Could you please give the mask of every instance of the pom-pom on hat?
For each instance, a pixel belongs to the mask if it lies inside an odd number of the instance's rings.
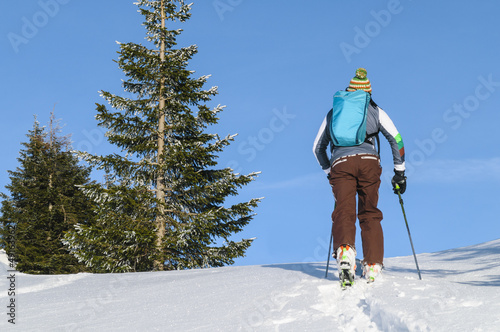
[[[362,68],[358,68],[356,71],[355,77],[351,79],[350,83],[347,89],[347,91],[363,90],[371,94],[372,90],[371,88],[371,84],[368,78],[367,77],[367,73],[366,69]]]

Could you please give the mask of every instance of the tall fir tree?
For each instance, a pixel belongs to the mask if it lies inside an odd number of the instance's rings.
[[[190,18],[190,7],[181,0],[138,0],[139,12],[145,17],[148,45],[132,43],[121,44],[117,64],[127,76],[122,86],[133,98],[122,97],[108,92],[101,92],[104,98],[114,110],[108,110],[105,105],[97,104],[97,117],[100,126],[107,128],[108,141],[122,150],[124,155],[115,154],[97,157],[81,151],[81,156],[93,166],[107,172],[107,182],[102,185],[87,186],[86,193],[96,201],[98,221],[91,225],[79,225],[66,238],[66,242],[76,256],[98,272],[117,272],[183,269],[221,266],[234,263],[235,258],[243,256],[253,239],[233,241],[231,237],[249,223],[260,198],[225,206],[227,196],[238,196],[238,190],[252,181],[257,174],[241,175],[228,168],[217,168],[217,157],[236,135],[229,135],[223,138],[205,131],[219,121],[218,114],[225,108],[220,105],[212,109],[205,104],[217,93],[217,87],[203,90],[208,76],[192,78],[193,72],[187,69],[188,62],[197,52],[196,45],[176,48],[181,29],[170,30],[165,27],[165,21],[184,22]]]
[[[89,183],[90,168],[78,164],[78,159],[69,150],[70,145],[68,137],[58,135],[59,129],[52,113],[48,132],[35,120],[33,128],[28,134],[28,142],[24,143],[18,159],[20,166],[16,171],[9,171],[11,183],[5,187],[10,191],[10,197],[2,193],[2,201],[0,221],[2,238],[2,244],[10,258],[17,262],[16,269],[22,272],[36,274],[51,274],[76,273],[89,270],[81,263],[63,246],[62,240],[64,233],[79,223],[89,223],[93,217],[92,203],[77,187]]]

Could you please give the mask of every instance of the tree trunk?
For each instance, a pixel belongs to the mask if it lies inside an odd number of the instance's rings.
[[[165,233],[165,226],[164,207],[163,203],[165,202],[165,187],[163,170],[161,168],[162,163],[161,158],[164,152],[165,128],[165,115],[164,111],[165,103],[165,99],[163,94],[165,81],[162,76],[160,87],[159,112],[158,137],[158,144],[157,161],[159,170],[156,181],[157,181],[156,197],[159,203],[158,213],[155,220],[157,236],[156,248],[160,257],[161,257],[163,240]],[[162,35],[160,49],[160,58],[162,64],[165,59],[165,43],[164,38]],[[161,3],[161,24],[162,28],[165,28],[165,22],[164,1],[162,0]],[[163,270],[164,265],[163,261],[156,259],[154,263],[156,270]]]

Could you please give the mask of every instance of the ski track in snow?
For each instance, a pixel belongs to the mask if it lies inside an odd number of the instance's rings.
[[[318,287],[320,291],[322,303],[315,308],[323,310],[327,315],[337,317],[336,326],[342,331],[429,331],[428,327],[423,323],[407,315],[403,320],[401,313],[396,311],[386,310],[384,306],[380,305],[377,297],[373,296],[373,292],[380,288],[387,288],[388,281],[382,276],[374,283],[369,284],[363,279],[358,277],[357,281],[353,287],[345,290],[341,290],[334,288],[330,285],[323,285]],[[405,294],[397,289],[397,283],[394,283],[396,296],[404,298]],[[338,279],[338,273],[334,276]]]
[[[16,289],[17,321],[15,326],[7,323],[5,312],[0,319],[0,331],[209,331],[269,331],[273,332],[306,331],[344,331],[349,332],[400,331],[452,331],[497,332],[500,321],[500,239],[483,244],[435,253],[417,255],[423,280],[418,279],[413,257],[401,257],[387,258],[382,276],[374,283],[368,284],[357,275],[355,285],[343,291],[340,287],[335,263],[331,263],[328,278],[324,279],[325,263],[280,264],[263,266],[247,266],[197,270],[147,273],[109,274],[88,274],[39,276],[16,273]],[[9,300],[7,277],[0,278],[0,306],[5,308]],[[8,269],[5,254],[0,252],[0,274],[5,275]]]

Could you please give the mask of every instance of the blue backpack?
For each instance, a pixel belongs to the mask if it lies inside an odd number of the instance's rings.
[[[331,119],[329,125],[330,135],[335,146],[356,146],[362,144],[366,138],[366,133],[367,111],[370,100],[370,94],[362,90],[357,90],[352,92],[344,91],[338,91],[333,98],[333,110]]]

